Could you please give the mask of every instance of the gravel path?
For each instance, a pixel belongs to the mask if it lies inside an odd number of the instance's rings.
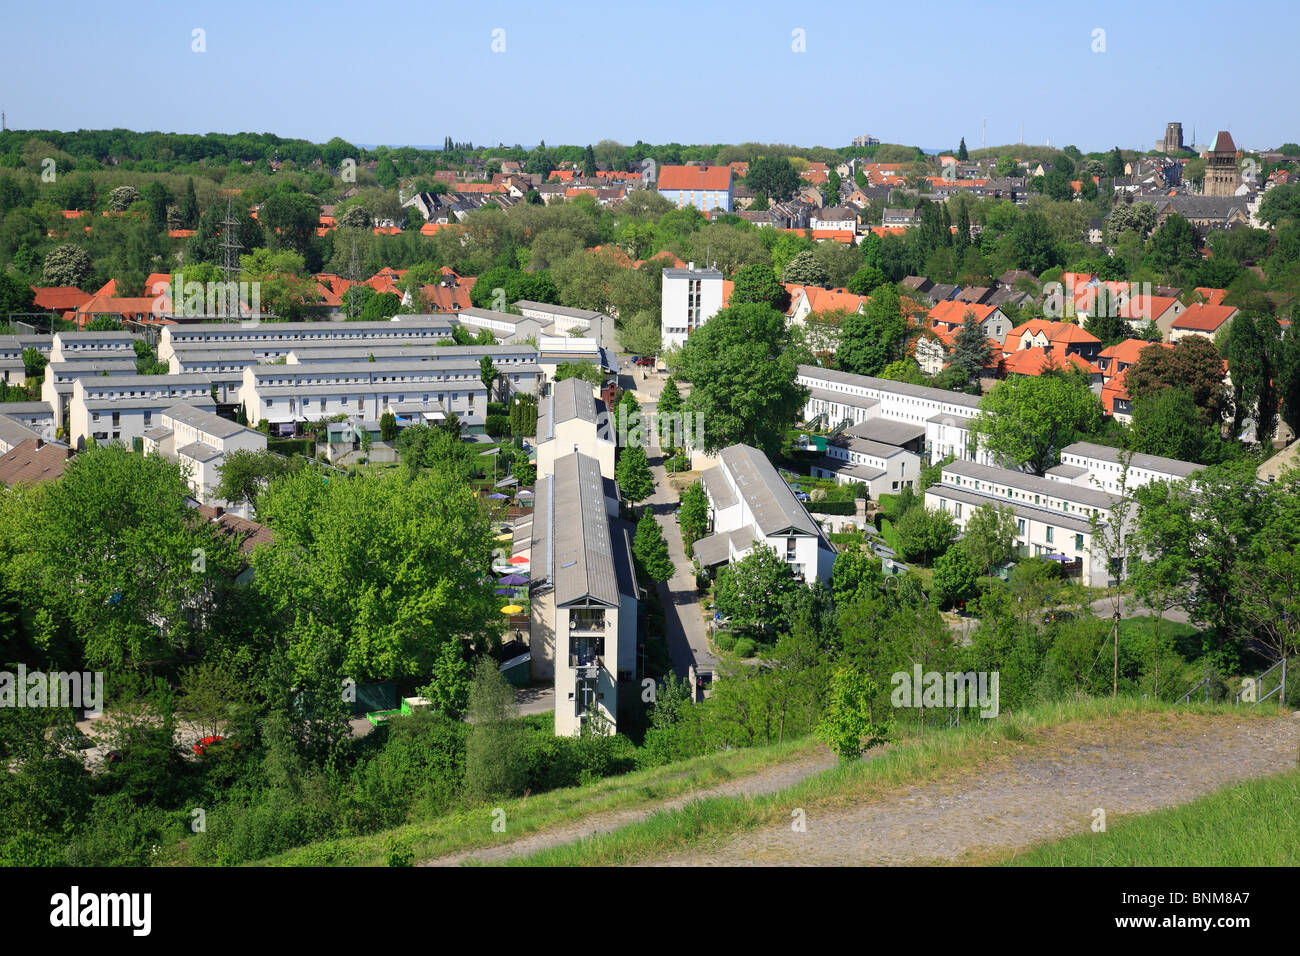
[[[1040,745],[988,769],[943,783],[917,786],[860,801],[852,806],[808,810],[805,832],[796,832],[786,823],[741,834],[720,846],[675,853],[654,865],[716,866],[769,865],[888,865],[968,862],[1089,830],[1095,808],[1103,808],[1110,819],[1184,803],[1230,784],[1295,768],[1300,744],[1300,720],[1292,717],[1243,719],[1232,716],[1180,715],[1161,720],[1122,720],[1104,724],[1068,725],[1043,731]]]
[[[611,811],[594,815],[571,825],[534,833],[500,845],[447,855],[422,862],[420,866],[453,866],[469,860],[484,862],[498,862],[578,841],[584,838],[609,832],[644,819],[658,811],[678,808],[694,800],[718,796],[756,796],[782,790],[809,776],[835,766],[835,758],[829,751],[823,750],[813,755],[760,770],[706,789],[694,790],[648,807]]]

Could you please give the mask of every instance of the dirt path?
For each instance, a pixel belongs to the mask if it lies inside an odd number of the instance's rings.
[[[1072,725],[1044,730],[1038,746],[1008,760],[996,760],[998,767],[965,774],[949,782],[911,787],[847,806],[807,810],[806,832],[796,832],[786,823],[741,834],[720,846],[675,853],[654,865],[719,866],[762,865],[887,865],[968,862],[1089,830],[1095,807],[1104,809],[1109,820],[1184,803],[1230,784],[1295,768],[1300,744],[1300,719],[1290,717],[1241,719],[1234,716],[1177,715],[1159,722],[1125,720],[1107,724]]]
[[[694,790],[649,807],[627,809],[597,814],[574,824],[531,834],[498,846],[477,849],[435,858],[418,864],[422,866],[454,866],[466,861],[497,862],[574,842],[594,835],[606,833],[642,820],[659,811],[678,808],[693,800],[719,796],[757,796],[781,790],[834,765],[836,759],[829,751],[823,750],[811,756],[763,769],[706,789]]]

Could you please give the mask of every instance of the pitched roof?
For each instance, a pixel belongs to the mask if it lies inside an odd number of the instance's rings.
[[[1213,152],[1229,152],[1236,153],[1237,148],[1229,132],[1225,131],[1219,131],[1212,149]]]
[[[719,459],[735,483],[738,494],[743,497],[761,533],[765,536],[791,529],[820,537],[820,529],[796,497],[793,491],[762,452],[751,446],[736,444],[723,449],[719,454]]]
[[[721,191],[730,190],[732,183],[732,169],[728,166],[682,166],[664,165],[659,171],[657,184],[658,190],[710,190]]]
[[[35,483],[61,478],[73,453],[69,446],[49,444],[39,439],[26,439],[0,458],[0,483],[10,487],[22,483]]]
[[[561,606],[589,597],[611,606],[618,606],[620,594],[599,463],[594,459],[575,452],[555,460],[553,474],[544,480],[548,504],[549,552],[543,560],[546,571],[555,587],[555,603]]]
[[[1237,307],[1198,303],[1190,306],[1172,323],[1171,328],[1214,333],[1238,312]]]
[[[31,286],[34,296],[34,303],[37,308],[60,312],[75,309],[91,299],[91,295],[78,288],[70,286],[42,287]]]
[[[1130,465],[1136,467],[1185,477],[1203,469],[1205,465],[1159,456],[1136,453],[1132,455]],[[1120,450],[1114,447],[1087,442],[1076,442],[1061,449],[1061,453],[1097,459],[1113,463],[1120,463]]]
[[[998,307],[991,305],[951,300],[947,300],[937,304],[929,310],[928,315],[932,322],[941,323],[952,326],[960,326],[964,321],[966,313],[973,313],[977,321],[982,322]]]
[[[1033,347],[1016,351],[1005,357],[1002,364],[1005,371],[1009,374],[1016,374],[1037,376],[1053,368],[1075,367],[1092,374],[1099,374],[1100,370],[1093,364],[1074,353],[1067,353],[1062,345],[1048,349]]]

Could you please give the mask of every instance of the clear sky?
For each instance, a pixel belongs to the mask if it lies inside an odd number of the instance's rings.
[[[594,3],[325,0],[321,2],[34,2],[5,4],[0,106],[11,129],[122,128],[179,132],[267,132],[321,142],[337,135],[355,143],[440,145],[446,135],[476,144],[634,142],[723,143],[753,141],[842,147],[860,133],[928,149],[979,145],[985,116],[988,146],[1023,141],[1096,149],[1153,147],[1169,121],[1182,121],[1185,138],[1210,143],[1217,129],[1229,129],[1240,147],[1262,148],[1300,139],[1300,114],[1294,109],[1300,2],[1276,0],[1247,4],[1198,0],[1057,4],[1049,2],[739,2],[641,0]],[[206,52],[194,52],[194,29],[202,29]]]

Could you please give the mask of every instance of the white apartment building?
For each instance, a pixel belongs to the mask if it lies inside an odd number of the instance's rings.
[[[382,339],[390,343],[421,340],[434,341],[451,338],[452,321],[449,317],[437,315],[402,315],[386,321],[357,321],[279,322],[221,323],[186,325],[167,325],[163,327],[158,345],[159,361],[169,361],[173,350],[205,344],[220,346],[232,350],[276,343],[319,343],[333,341],[354,341],[365,338]]]
[[[1047,478],[1083,487],[1097,488],[1115,495],[1120,493],[1120,482],[1124,472],[1119,449],[1087,442],[1078,442],[1062,448],[1060,455],[1060,464],[1044,472]],[[1132,454],[1126,481],[1129,491],[1155,481],[1180,481],[1202,470],[1205,466],[1175,459],[1143,454]]]
[[[1016,542],[1023,556],[1053,556],[1056,560],[1081,561],[1083,582],[1095,587],[1104,587],[1112,577],[1104,557],[1092,553],[1093,541],[1092,519],[1094,515],[1103,526],[1109,522],[1117,496],[1100,490],[968,461],[955,461],[942,468],[940,482],[927,488],[925,494],[925,506],[950,512],[961,529],[975,509],[987,504],[1009,507],[1015,514],[1017,525]]]
[[[424,406],[435,404],[459,416],[486,414],[487,394],[477,361],[460,360],[443,362],[367,362],[247,366],[238,396],[250,424],[264,419],[274,427],[343,414],[358,422],[376,422],[389,403],[404,404],[418,402]],[[520,366],[518,375],[525,375],[527,366]]]
[[[510,344],[521,343],[530,338],[535,340],[547,326],[535,319],[510,313],[472,307],[459,310],[457,320],[461,326],[476,334],[484,330],[491,332],[498,342]]]
[[[220,482],[219,470],[229,453],[237,450],[264,451],[267,446],[267,436],[185,402],[167,408],[158,415],[158,425],[144,433],[142,447],[144,454],[156,454],[180,462],[195,499],[201,504],[221,506],[236,513],[247,510],[246,504],[234,510],[228,502],[215,497],[213,490]]]
[[[712,268],[696,268],[692,261],[685,269],[665,268],[662,273],[661,331],[663,348],[682,347],[690,334],[718,312],[723,306],[723,275],[719,270]]]
[[[87,439],[93,438],[98,442],[119,441],[130,447],[148,431],[159,424],[161,414],[168,408],[184,401],[204,411],[215,412],[215,403],[211,396],[211,382],[207,375],[186,375],[135,375],[101,376],[76,379],[69,407],[69,444],[79,450],[85,447]]]
[[[596,311],[524,300],[520,300],[514,304],[526,318],[532,319],[542,324],[543,331],[555,336],[569,336],[576,332],[595,341],[600,348],[615,348],[615,323],[612,317]]]
[[[50,403],[43,401],[31,402],[7,402],[2,405],[3,416],[31,430],[48,443],[56,440],[56,429],[61,426],[56,422]]]
[[[693,550],[701,567],[713,567],[742,559],[760,543],[772,548],[789,563],[792,575],[808,585],[818,579],[828,583],[836,551],[822,530],[764,454],[751,446],[735,444],[719,452],[719,464],[703,472],[701,477],[709,502],[710,535],[696,542]]]
[[[826,455],[812,465],[810,471],[813,477],[832,477],[840,484],[861,483],[867,485],[869,495],[877,500],[882,493],[896,493],[905,487],[913,487],[920,473],[920,456],[901,447],[863,438],[849,437],[828,444]]]
[[[574,736],[596,711],[607,720],[612,733],[619,729],[621,688],[637,691],[637,603],[640,593],[635,576],[629,525],[616,517],[615,483],[602,475],[599,461],[582,454],[569,453],[556,460],[552,472],[538,479],[531,528],[530,567],[530,650],[534,678],[554,678],[556,736]]]
[[[809,423],[820,416],[824,425],[832,428],[844,422],[855,424],[878,418],[926,427],[925,443],[922,459],[931,463],[951,454],[958,458],[992,463],[988,452],[977,448],[969,423],[979,411],[980,396],[858,375],[814,366],[800,365],[796,381],[811,392],[803,415]]]
[[[614,479],[616,440],[612,418],[590,384],[580,378],[571,378],[552,384],[549,395],[539,400],[536,442],[536,468],[539,477],[551,474],[558,458],[577,453],[596,461],[604,478]]]
[[[0,381],[17,385],[23,384],[26,379],[26,368],[22,357],[23,347],[16,336],[0,336]]]
[[[111,376],[137,375],[136,362],[133,358],[122,358],[60,362],[50,362],[46,365],[40,398],[51,406],[56,422],[62,423],[73,394],[74,384],[78,379]]]
[[[43,438],[40,434],[15,420],[4,415],[0,415],[0,455],[5,454],[24,441]]]
[[[97,360],[126,358],[135,361],[134,343],[135,338],[130,332],[117,331],[113,332],[59,332],[54,334],[49,360],[53,363],[59,363],[91,359]]]

